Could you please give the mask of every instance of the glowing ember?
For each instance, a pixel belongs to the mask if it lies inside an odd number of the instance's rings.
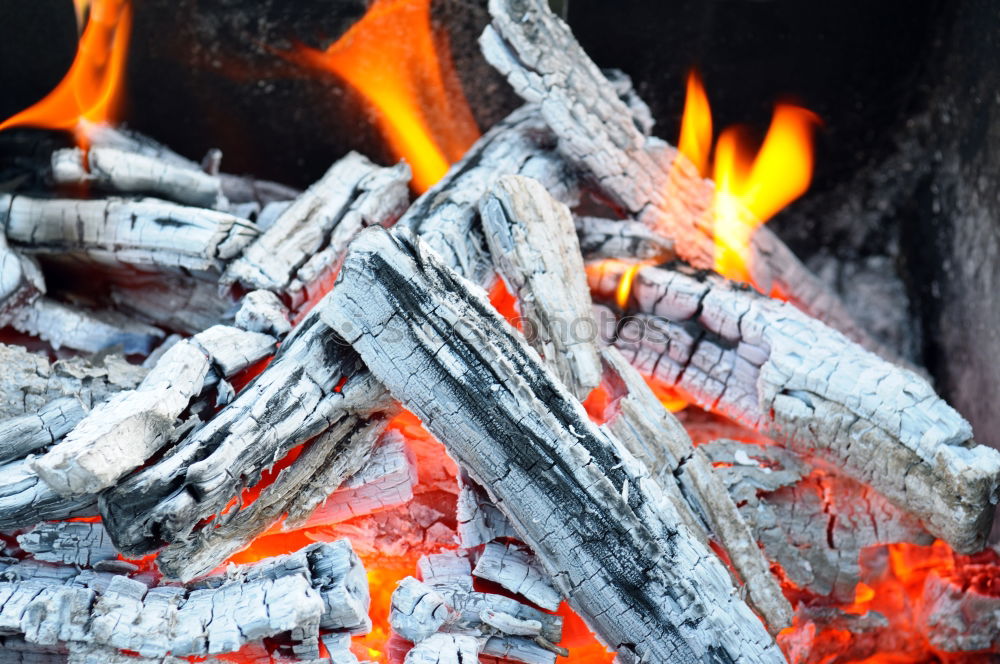
[[[727,278],[750,283],[750,241],[755,229],[806,191],[811,181],[813,170],[813,131],[819,120],[815,114],[803,108],[788,104],[777,104],[770,126],[757,154],[738,128],[729,128],[722,132],[715,147],[713,173],[716,186],[714,205],[715,270]],[[688,80],[687,95],[681,129],[680,149],[703,173],[707,173],[712,114],[699,77],[693,71]]]
[[[130,30],[132,10],[128,0],[94,0],[90,5],[90,15],[79,41],[77,53],[69,70],[57,87],[43,99],[0,124],[0,130],[20,126],[73,130],[80,146],[86,146],[87,128],[91,125],[117,121],[122,94],[122,83]],[[75,4],[79,16],[86,12],[87,4],[79,0]]]
[[[356,90],[376,109],[380,128],[397,156],[406,160],[413,168],[415,188],[422,193],[444,175],[450,164],[458,160],[478,137],[478,130],[451,63],[445,39],[431,28],[429,0],[375,0],[364,17],[324,52],[301,46],[296,53],[297,57],[310,66],[334,73]]]

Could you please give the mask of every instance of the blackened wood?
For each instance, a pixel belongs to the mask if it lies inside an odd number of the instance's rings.
[[[660,402],[638,372],[630,365],[616,348],[608,347],[602,352],[609,378],[619,382],[622,393],[616,401],[614,413],[605,424],[650,471],[653,478],[661,484],[666,495],[670,495],[668,488],[674,485],[684,504],[678,506],[679,514],[691,513],[684,523],[694,522],[692,531],[704,530],[706,536],[714,537],[725,550],[731,563],[748,590],[748,601],[762,615],[773,635],[792,624],[792,610],[757,543],[757,539],[721,480],[703,453],[695,447],[681,424]]]
[[[135,390],[123,391],[95,408],[59,443],[33,462],[32,466],[55,491],[64,496],[92,494],[111,486],[119,479],[142,464],[171,439],[177,419],[194,398],[214,379],[209,372],[215,371],[224,378],[271,354],[274,349],[274,339],[267,335],[224,326],[216,326],[191,338],[174,344],[160,359]]]
[[[591,303],[582,259],[569,209],[554,199],[538,181],[521,176],[501,176],[480,202],[479,208],[485,234],[494,262],[509,291],[518,298],[526,338],[562,382],[582,401],[601,380],[601,363],[596,344],[596,326],[591,316]]]
[[[321,179],[300,195],[263,234],[252,243],[227,269],[223,279],[224,283],[241,283],[245,288],[270,290],[288,295],[294,300],[305,300],[305,294],[295,295],[320,278],[324,272],[334,270],[350,240],[364,227],[374,224],[390,224],[400,216],[408,203],[409,168],[404,164],[389,168],[378,167],[360,154],[352,152],[332,165]]]
[[[0,219],[11,245],[28,253],[52,255],[90,260],[112,268],[127,266],[149,271],[221,273],[226,263],[237,256],[257,235],[256,227],[249,221],[224,212],[184,206],[152,198],[136,199],[111,198],[102,200],[44,199],[5,195],[0,197]]]
[[[55,184],[87,185],[103,191],[130,194],[143,194],[155,196],[183,204],[207,208],[224,209],[229,205],[222,193],[222,184],[218,177],[201,171],[183,167],[149,156],[113,148],[92,147],[86,152],[79,148],[68,148],[55,151],[52,155],[52,173]]]
[[[248,506],[239,506],[217,517],[186,537],[177,537],[157,556],[157,565],[166,577],[186,581],[210,571],[234,553],[243,549],[286,513],[307,514],[349,475],[359,469],[369,457],[375,442],[387,423],[386,417],[381,415],[367,420],[342,422],[316,437],[291,465],[281,471],[270,485]],[[305,499],[305,506],[297,505],[300,497]],[[301,496],[307,490],[311,495]]]
[[[489,305],[484,293],[455,275],[410,235],[372,228],[355,239],[323,317],[351,343],[373,371],[488,490],[491,498],[512,520],[519,534],[538,556],[562,593],[605,642],[618,650],[620,661],[715,661],[720,658],[738,662],[782,661],[782,657],[761,623],[735,595],[727,570],[683,525],[652,482],[643,477],[648,471],[615,439],[591,423],[581,404],[547,372],[537,355]]]
[[[868,353],[836,331],[787,304],[771,300],[712,275],[696,273],[682,267],[669,270],[645,266],[635,275],[629,307],[632,314],[614,342],[638,369],[664,385],[678,390],[690,401],[731,418],[805,454],[828,461],[859,482],[872,486],[900,507],[922,519],[928,530],[962,552],[981,549],[992,520],[1000,478],[1000,452],[974,442],[968,422],[937,396],[924,378]],[[611,299],[625,267],[607,262],[591,273],[591,291]]]
[[[101,495],[101,512],[115,544],[128,555],[144,555],[175,540],[187,538],[201,521],[219,512],[245,487],[257,483],[262,472],[286,455],[290,449],[329,428],[359,422],[390,404],[386,391],[365,371],[357,355],[314,313],[306,317],[284,342],[271,364],[203,427],[179,442],[168,456],[134,474]]]
[[[226,293],[220,293],[219,283],[213,278],[208,280],[177,274],[131,274],[126,278],[114,281],[110,286],[110,296],[115,308],[129,315],[161,327],[191,335],[228,320],[236,301]]]

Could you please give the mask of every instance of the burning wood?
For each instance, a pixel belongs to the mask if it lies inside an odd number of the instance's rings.
[[[721,466],[716,469],[753,531],[750,541],[759,541],[770,560],[778,563],[788,578],[800,588],[846,603],[852,602],[861,576],[860,559],[863,548],[895,542],[931,543],[933,539],[922,527],[918,519],[888,502],[885,498],[863,485],[830,470],[814,471],[810,464],[790,450],[776,446],[762,446],[723,440],[700,446],[715,465]]]
[[[493,261],[510,291],[518,297],[525,322],[527,339],[545,360],[556,376],[581,400],[600,382],[601,369],[590,313],[591,305],[582,259],[568,208],[554,200],[537,181],[525,177],[505,176],[499,179],[480,203],[480,213]]]
[[[4,581],[0,581],[0,627],[6,634],[20,634],[28,642],[50,646],[65,644],[101,652],[106,648],[133,651],[147,657],[205,655],[236,651],[244,644],[288,632],[302,656],[318,656],[318,630],[362,631],[367,629],[368,592],[364,569],[346,539],[328,544],[315,544],[291,555],[277,557],[261,564],[227,570],[227,574],[206,578],[190,586],[153,586],[127,576],[27,561],[3,566]]]
[[[92,147],[88,151],[72,148],[54,151],[52,157],[52,174],[56,184],[91,185],[100,190],[116,193],[152,195],[182,204],[215,209],[227,209],[228,203],[222,193],[222,184],[218,177],[201,171],[176,165],[154,157],[112,148]]]
[[[277,295],[269,291],[263,290],[256,290],[248,293],[241,300],[240,307],[235,314],[233,322],[236,326],[249,331],[263,333],[280,339],[292,330],[289,320],[289,312]]]
[[[335,425],[346,433],[389,405],[385,391],[362,367],[357,356],[333,335],[329,327],[315,313],[308,316],[286,340],[270,365],[206,425],[179,442],[169,455],[129,477],[102,495],[101,511],[115,544],[128,555],[144,555],[175,540],[187,538],[202,520],[219,513],[245,487],[257,483],[263,470],[285,456],[289,450]]]
[[[678,390],[693,402],[737,420],[805,454],[826,460],[858,481],[873,486],[900,507],[922,519],[928,531],[948,541],[957,551],[975,551],[982,547],[991,524],[1000,474],[1000,452],[972,442],[969,424],[939,398],[921,377],[879,359],[819,322],[787,306],[707,274],[646,267],[636,273],[629,303],[637,313],[626,322],[614,343],[642,371],[661,384]],[[607,298],[613,296],[625,267],[605,265],[591,279],[592,290]]]
[[[674,258],[673,243],[651,230],[648,226],[636,221],[608,219],[590,216],[582,217],[577,216],[575,222],[582,255],[589,260],[604,258],[615,258],[645,261],[656,261]]]
[[[119,479],[142,464],[170,439],[178,418],[192,400],[210,384],[229,376],[274,352],[274,338],[262,334],[218,326],[175,344],[164,354],[135,390],[121,392],[97,407],[60,442],[30,465],[60,495],[69,497],[95,493],[112,485]]]
[[[684,528],[675,512],[667,508],[654,485],[643,479],[644,470],[615,439],[591,424],[581,406],[542,367],[536,354],[519,341],[479,294],[475,294],[419,244],[372,229],[357,238],[323,315],[361,353],[374,373],[444,441],[453,455],[485,486],[544,564],[563,593],[626,662],[644,657],[669,658],[683,651],[691,661],[709,660],[711,652],[725,652],[736,661],[780,661],[780,655],[749,609],[734,597],[724,567]],[[710,649],[699,636],[706,628],[714,634]],[[576,502],[585,506],[578,512],[565,509]]]
[[[670,145],[641,131],[642,119],[638,121],[613,85],[584,52],[566,25],[541,1],[490,0],[492,20],[480,39],[485,58],[506,77],[512,86],[527,102],[537,104],[552,132],[559,138],[559,149],[566,159],[589,175],[590,180],[612,203],[670,240],[677,255],[697,267],[710,268],[714,265],[713,210],[713,184],[701,178],[697,170]],[[800,309],[826,322],[870,348],[879,347],[853,320],[837,297],[766,228],[756,230],[751,263],[756,284],[776,288]]]
[[[424,577],[423,582],[411,577],[404,579],[393,594],[390,618],[394,630],[417,645],[405,661],[421,661],[434,655],[440,660],[456,650],[508,658],[528,664],[554,664],[556,653],[567,654],[554,644],[561,640],[562,628],[561,618],[536,610],[514,599],[498,595],[474,591],[471,565],[468,559],[458,554],[437,554],[421,558],[419,565]]]
[[[403,163],[391,168],[379,168],[358,153],[351,153],[333,165],[322,178],[300,196],[227,269],[222,283],[239,283],[248,288],[265,289],[288,295],[296,308],[309,296],[303,291],[318,281],[325,274],[335,271],[347,245],[354,236],[369,224],[387,225],[396,220],[406,207],[408,200],[407,184],[410,177],[409,169]]]
[[[0,196],[0,215],[9,243],[29,253],[88,259],[112,268],[131,267],[146,271],[189,272],[217,274],[257,236],[257,230],[251,222],[223,212],[183,206],[154,199],[133,200],[114,198],[103,200],[38,199],[17,195]]]

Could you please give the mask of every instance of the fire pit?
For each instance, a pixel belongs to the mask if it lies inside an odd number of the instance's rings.
[[[816,167],[812,140],[823,119],[800,103],[778,102],[761,140],[714,125],[709,93],[697,69],[688,74],[676,147],[655,132],[653,111],[627,73],[597,66],[555,6],[541,0],[490,0],[488,4],[384,0],[309,9],[292,22],[270,1],[193,25],[205,33],[191,57],[241,93],[231,116],[150,136],[156,116],[125,111],[125,71],[171,55],[164,46],[135,47],[165,15],[164,3],[79,0],[77,54],[54,90],[0,122],[0,364],[0,662],[488,662],[979,663],[1000,658],[1000,556],[990,537],[1000,485],[1000,452],[975,440],[970,422],[934,390],[929,367],[984,437],[994,416],[955,383],[995,341],[991,336],[946,372],[899,324],[924,288],[984,287],[965,265],[913,269],[949,278],[908,288],[888,259],[915,260],[914,240],[853,257],[823,233],[809,241],[790,222],[826,201],[837,222],[880,195],[896,211],[917,185],[934,189],[951,169],[907,163],[909,143],[835,184],[764,225],[809,189]],[[928,348],[963,338],[935,327],[946,307],[924,312]],[[947,15],[958,35],[988,11],[972,3]],[[198,133],[211,125],[226,148],[193,160]],[[256,35],[250,61],[226,51],[234,36]],[[290,103],[284,123],[250,109],[277,100]],[[988,157],[975,154],[978,192],[989,191]],[[974,366],[973,385],[994,386],[994,367]],[[266,135],[249,149],[245,131],[261,122]],[[298,150],[318,126],[332,132]],[[990,317],[963,314],[973,328]]]

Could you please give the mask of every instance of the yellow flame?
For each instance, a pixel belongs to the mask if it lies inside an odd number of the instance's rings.
[[[751,159],[751,153],[740,140],[739,133],[731,129],[722,133],[717,144],[714,163],[715,195],[715,271],[733,279],[750,282],[750,240],[755,229],[806,191],[811,181],[814,165],[812,143],[812,133],[819,120],[815,114],[803,108],[780,103],[776,108],[768,132],[756,156]]]
[[[623,273],[616,288],[616,302],[621,309],[625,309],[630,295],[633,282],[636,275],[643,265],[640,262],[629,266]]]
[[[712,138],[712,116],[706,93],[700,75],[693,68],[688,75],[685,101],[678,148],[696,167],[703,178],[708,172]]]
[[[324,52],[301,46],[297,53],[307,64],[334,73],[362,95],[377,110],[379,126],[397,157],[405,159],[412,166],[414,187],[419,191],[425,191],[443,176],[451,164],[461,158],[478,136],[478,129],[445,49],[430,25],[430,0],[375,0],[363,18]]]
[[[89,6],[89,18],[79,41],[77,53],[69,70],[56,88],[40,101],[0,124],[0,130],[16,126],[32,126],[44,128],[74,130],[81,145],[86,144],[86,130],[89,125],[111,122],[117,119],[121,98],[122,84],[131,26],[131,6],[127,0],[94,0]],[[78,0],[76,6],[78,12],[85,12],[88,3]]]

